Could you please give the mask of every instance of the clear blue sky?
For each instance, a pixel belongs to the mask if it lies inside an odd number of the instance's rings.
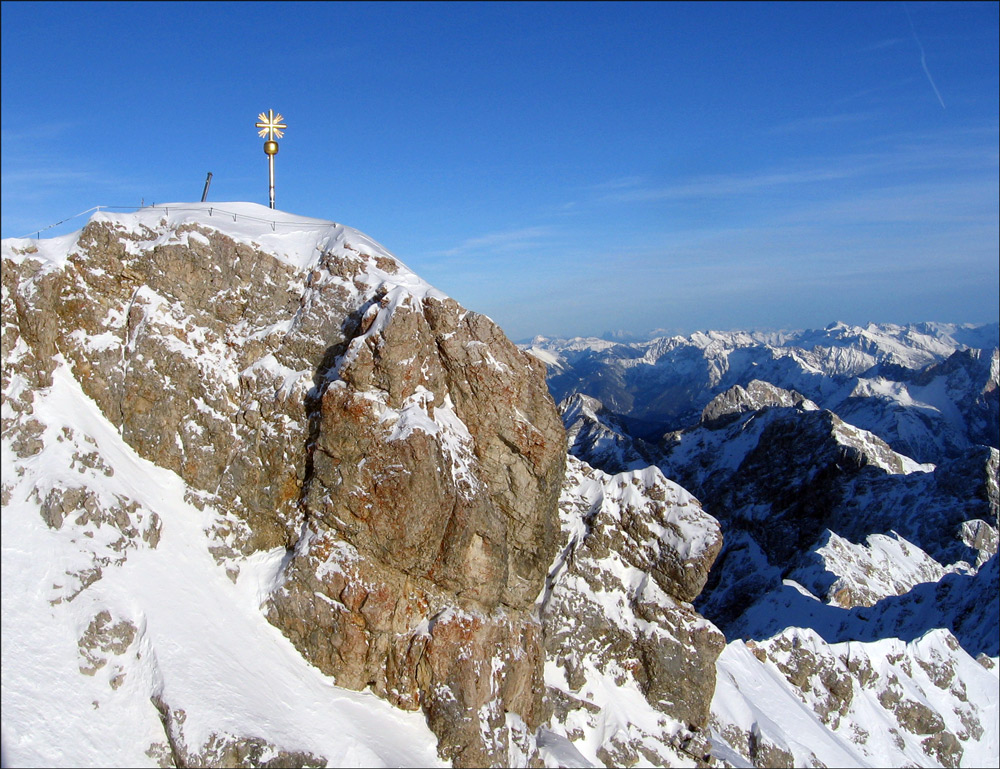
[[[276,162],[278,209],[354,225],[380,242],[431,283],[500,323],[511,337],[705,329],[820,327],[832,322],[986,322],[998,320],[998,165],[998,3],[573,4],[63,3],[2,3],[2,235],[17,237],[94,206],[199,200],[207,171],[214,173],[209,200],[267,202],[266,160],[253,125],[258,113],[273,107],[289,125]],[[49,233],[82,227],[82,218]]]

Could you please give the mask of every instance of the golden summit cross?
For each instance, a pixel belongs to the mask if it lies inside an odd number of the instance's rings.
[[[258,129],[258,135],[263,138],[267,137],[263,147],[265,153],[268,157],[269,165],[269,204],[271,209],[275,209],[274,182],[274,157],[278,151],[278,144],[275,139],[283,137],[283,132],[288,126],[283,122],[283,117],[279,112],[276,116],[272,108],[266,114],[262,112],[258,116],[258,121],[255,125]]]
[[[268,110],[267,114],[262,112],[258,116],[258,121],[255,126],[259,129],[258,135],[263,138],[267,135],[269,140],[283,137],[283,130],[287,129],[287,125],[282,122],[283,117],[280,113],[275,115],[273,110]]]

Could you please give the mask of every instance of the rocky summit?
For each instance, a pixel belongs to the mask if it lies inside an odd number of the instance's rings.
[[[3,423],[4,763],[74,765],[107,762],[169,766],[502,765],[710,764],[708,725],[722,635],[692,607],[723,544],[718,524],[692,496],[654,469],[606,474],[567,456],[567,437],[540,362],[511,343],[494,323],[435,290],[370,238],[349,227],[241,203],[156,205],[131,214],[98,213],[76,234],[51,240],[3,242]],[[57,732],[46,721],[53,709],[59,712]]]

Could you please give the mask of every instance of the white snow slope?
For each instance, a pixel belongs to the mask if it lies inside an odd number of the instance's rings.
[[[187,488],[179,476],[138,457],[74,379],[66,362],[60,359],[50,388],[35,393],[28,415],[12,407],[26,384],[16,374],[3,394],[2,489],[2,741],[3,766],[153,766],[169,758],[168,739],[153,697],[170,707],[187,750],[194,752],[235,739],[254,738],[268,742],[258,760],[263,763],[278,750],[304,752],[333,766],[442,766],[423,714],[399,711],[373,695],[341,689],[306,661],[258,609],[279,576],[284,549],[244,558],[230,574],[211,556],[209,532],[218,521],[210,505],[202,511],[185,500]],[[242,203],[167,207],[119,217],[99,213],[95,218],[123,219],[137,232],[166,218],[175,226],[192,221],[262,245],[302,269],[317,255],[316,242],[347,229]],[[59,269],[76,237],[68,236],[50,241],[3,241],[3,258],[21,259],[25,248],[48,269]],[[12,420],[35,420],[39,432],[26,460],[24,446],[14,447],[7,425]],[[53,498],[70,513],[57,529],[48,526],[41,515]],[[381,249],[362,235],[348,229],[355,248]],[[86,513],[89,508],[114,511],[114,520]],[[5,369],[20,350],[3,350]],[[415,293],[431,290],[413,275]]]
[[[420,714],[398,711],[372,695],[339,689],[305,660],[257,608],[277,577],[284,549],[246,558],[234,585],[208,552],[211,508],[203,512],[184,501],[185,486],[179,477],[138,457],[62,366],[58,367],[51,390],[36,395],[34,416],[46,427],[40,437],[44,447],[27,462],[16,462],[6,438],[3,443],[2,583],[3,587],[2,701],[4,765],[11,766],[153,766],[166,741],[157,710],[149,699],[156,696],[185,711],[184,735],[190,748],[204,746],[213,732],[263,738],[285,750],[307,751],[337,766],[437,766],[436,741]],[[130,515],[132,526],[148,529],[158,519],[161,533],[155,550],[146,543],[116,551],[119,531],[106,524],[66,522],[60,529],[49,529],[39,513],[39,500],[51,488],[86,489],[113,507],[116,500],[137,503]],[[79,643],[93,617],[106,610],[115,625],[125,619],[137,628],[132,641],[122,650],[88,650]],[[78,457],[96,451],[114,474],[82,464]],[[96,565],[102,565],[102,577],[80,593],[80,579]],[[104,661],[96,672],[80,675]]]

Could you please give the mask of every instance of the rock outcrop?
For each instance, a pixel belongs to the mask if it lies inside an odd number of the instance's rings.
[[[303,498],[308,533],[294,553],[285,584],[269,601],[269,616],[314,663],[350,688],[369,687],[402,708],[423,708],[440,740],[441,755],[461,766],[507,764],[512,740],[526,740],[542,722],[542,631],[533,607],[558,541],[556,510],[565,460],[565,436],[539,366],[510,343],[487,318],[467,312],[450,299],[418,298],[393,289],[372,300],[362,315],[357,335],[335,360],[318,401],[307,486]]]
[[[796,393],[759,380],[751,380],[745,388],[737,384],[716,396],[703,410],[700,423],[706,427],[715,428],[722,427],[735,421],[744,413],[774,406],[794,407],[804,403],[807,399]]]
[[[230,203],[235,215],[208,205],[145,209],[133,215],[96,214],[73,242],[19,242],[4,259],[3,283],[5,431],[26,457],[40,444],[31,417],[33,393],[47,387],[61,362],[138,455],[178,474],[187,485],[188,500],[207,512],[213,554],[236,581],[244,556],[283,547],[287,552],[284,584],[267,605],[268,616],[308,659],[346,688],[369,688],[402,708],[423,709],[439,739],[439,752],[457,765],[503,765],[514,750],[530,755],[534,729],[544,720],[542,630],[535,606],[560,536],[557,509],[566,459],[565,432],[545,383],[544,367],[510,343],[496,325],[434,290],[374,242],[351,228],[282,214],[280,230],[260,207]],[[114,521],[124,540],[156,539],[156,517],[102,511],[95,502],[87,516]],[[42,515],[53,529],[81,513],[84,492],[55,488],[44,500]],[[80,578],[82,590],[100,578],[100,563]]]
[[[662,767],[708,761],[707,723],[715,684],[715,662],[726,641],[717,629],[694,611],[690,603],[700,592],[723,541],[717,522],[703,511],[697,500],[654,468],[609,475],[571,457],[561,504],[562,532],[560,554],[552,568],[542,602],[547,660],[545,681],[553,708],[551,732],[575,744],[584,758],[611,766],[629,766],[641,761]]]

